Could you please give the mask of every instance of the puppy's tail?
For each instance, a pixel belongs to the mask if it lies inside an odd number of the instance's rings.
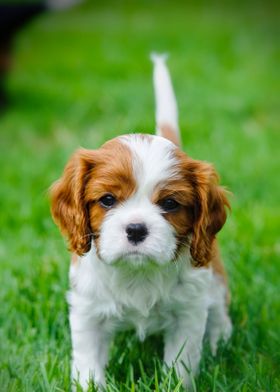
[[[176,98],[174,93],[170,76],[166,64],[167,54],[159,54],[151,53],[151,59],[154,64],[153,80],[154,86],[156,106],[156,131],[157,135],[164,137],[168,139],[178,146],[180,145],[180,133],[178,123],[178,116]]]

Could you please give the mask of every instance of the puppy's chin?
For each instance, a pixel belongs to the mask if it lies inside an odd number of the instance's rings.
[[[148,255],[143,252],[135,250],[137,251],[129,251],[117,256],[114,258],[110,257],[109,259],[105,257],[106,258],[101,258],[103,262],[109,265],[114,266],[129,268],[148,268],[154,266],[154,267],[158,266],[159,267],[167,264],[171,262],[171,260],[161,258],[159,261],[156,256]]]
[[[126,266],[130,266],[134,268],[141,268],[150,265],[154,264],[152,265],[158,264],[157,262],[150,257],[140,252],[136,251],[134,252],[130,252],[126,254],[125,254],[119,259],[118,264],[124,265]]]

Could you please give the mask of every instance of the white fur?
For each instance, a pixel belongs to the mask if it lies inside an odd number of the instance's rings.
[[[126,135],[121,137],[120,140],[128,146],[133,155],[133,163],[134,175],[139,185],[139,192],[151,194],[154,190],[155,185],[176,176],[177,172],[175,166],[178,163],[174,155],[175,144],[160,136],[152,135],[143,138],[143,135],[133,134],[131,135]]]
[[[175,365],[179,374],[187,385],[189,378],[184,366],[194,373],[198,370],[203,337],[206,330],[207,319],[210,314],[208,325],[211,346],[214,353],[219,338],[228,336],[230,332],[230,324],[225,307],[225,287],[209,269],[196,269],[191,266],[188,249],[176,261],[172,261],[176,247],[175,229],[163,218],[161,209],[152,203],[151,196],[157,186],[176,174],[174,167],[177,162],[172,153],[174,145],[160,137],[145,139],[137,134],[120,138],[131,149],[133,160],[133,168],[137,186],[135,194],[121,205],[109,211],[101,226],[99,256],[93,242],[90,252],[71,266],[70,274],[71,288],[69,295],[71,332],[73,345],[73,378],[78,378],[82,386],[86,389],[89,378],[93,378],[99,384],[105,385],[104,370],[107,362],[109,344],[116,331],[134,328],[142,341],[146,335],[161,331],[164,335],[165,345],[164,360],[170,367],[183,347],[180,357]],[[149,236],[137,245],[129,244],[125,230],[126,226],[133,222],[143,222],[148,226]]]
[[[180,139],[179,129],[178,122],[178,115],[176,99],[173,89],[171,80],[168,69],[165,62],[166,62],[167,56],[166,54],[152,54],[151,58],[154,64],[153,80],[154,86],[156,106],[156,124],[157,134],[161,136],[161,126],[166,125],[170,126],[177,136],[178,140]]]
[[[174,364],[185,385],[189,384],[190,377],[185,367],[194,374],[198,370],[203,338],[207,329],[209,334],[212,353],[216,352],[219,337],[228,338],[231,331],[231,324],[227,314],[224,285],[210,268],[193,268],[188,248],[174,261],[176,242],[174,227],[164,219],[161,208],[152,203],[151,197],[156,188],[169,179],[176,176],[176,159],[173,153],[175,146],[169,141],[159,136],[144,137],[139,135],[120,136],[120,141],[128,146],[132,155],[133,173],[137,185],[136,192],[122,204],[109,210],[101,226],[98,252],[93,241],[90,251],[71,266],[70,273],[71,290],[68,295],[72,343],[73,347],[72,360],[72,378],[79,381],[85,391],[90,379],[101,385],[105,385],[105,369],[108,359],[109,345],[116,332],[121,330],[134,329],[141,340],[151,333],[162,332],[164,336],[164,360],[169,367]],[[178,131],[176,103],[167,69],[162,58],[155,57],[155,83],[157,98],[157,123],[168,121]],[[145,223],[148,229],[148,237],[136,245],[129,244],[125,230],[126,226],[131,223]]]
[[[189,382],[189,375],[185,369],[185,365],[194,375],[198,369],[203,339],[206,329],[208,315],[208,328],[212,350],[214,354],[219,337],[227,338],[231,331],[231,325],[227,314],[225,300],[225,288],[211,269],[196,269],[191,266],[189,257],[186,253],[174,263],[159,265],[151,263],[138,267],[125,263],[110,265],[103,263],[97,255],[93,244],[91,251],[71,267],[70,272],[71,290],[68,296],[70,307],[70,320],[73,348],[73,355],[72,374],[74,379],[78,379],[85,390],[91,376],[97,384],[105,385],[105,379],[104,371],[108,358],[108,347],[116,332],[133,328],[142,341],[147,335],[157,332],[163,332],[165,344],[164,360],[169,366],[173,365],[180,351],[182,352],[175,365],[179,375],[183,378],[186,386]]]
[[[156,136],[145,139],[139,135],[128,135],[119,139],[131,149],[134,175],[137,185],[137,189],[133,196],[120,205],[108,212],[100,231],[100,245],[99,256],[104,262],[109,264],[124,261],[137,265],[154,262],[160,264],[167,263],[173,259],[176,248],[176,240],[174,228],[167,221],[162,215],[161,209],[150,200],[155,188],[172,177],[176,176],[175,166],[177,162],[173,154],[174,145],[166,139]],[[149,234],[145,240],[136,246],[131,244],[127,239],[126,228],[131,223],[144,223],[147,227]]]

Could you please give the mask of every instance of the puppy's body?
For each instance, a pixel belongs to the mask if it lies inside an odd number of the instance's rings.
[[[71,290],[69,294],[70,320],[73,350],[73,375],[85,389],[90,378],[100,384],[105,384],[104,370],[108,359],[108,346],[115,333],[119,330],[134,328],[142,341],[146,335],[158,332],[163,332],[165,345],[164,360],[170,366],[177,360],[175,365],[179,374],[187,385],[189,377],[185,367],[194,373],[198,368],[203,338],[208,325],[211,348],[214,354],[220,337],[227,338],[231,331],[231,324],[227,314],[227,293],[226,282],[215,236],[224,224],[226,217],[225,208],[228,204],[224,190],[218,186],[216,173],[211,165],[191,159],[179,150],[179,129],[177,123],[177,109],[170,79],[163,58],[156,57],[154,76],[157,100],[157,134],[163,136],[139,135],[121,136],[108,142],[98,150],[79,150],[68,163],[63,176],[54,186],[52,192],[52,211],[55,219],[68,238],[73,255],[70,272]]]
[[[70,278],[72,289],[68,297],[71,308],[70,319],[73,347],[73,377],[80,380],[82,386],[86,387],[90,374],[94,375],[94,380],[98,383],[105,384],[104,371],[108,358],[108,346],[115,333],[121,330],[134,329],[141,340],[150,334],[162,332],[164,336],[165,347],[164,354],[164,361],[171,367],[182,347],[184,349],[177,361],[177,370],[188,384],[188,376],[181,361],[195,374],[198,368],[203,339],[206,329],[207,321],[212,352],[215,353],[219,338],[228,338],[231,331],[231,324],[227,315],[225,299],[226,293],[225,287],[219,277],[211,268],[204,268],[194,269],[187,258],[181,257],[174,266],[169,264],[159,269],[152,265],[146,268],[139,268],[135,269],[127,268],[124,264],[112,267],[102,264],[93,249],[82,259],[71,265]]]

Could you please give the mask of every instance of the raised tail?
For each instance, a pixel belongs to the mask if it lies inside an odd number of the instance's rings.
[[[176,99],[168,69],[166,65],[167,54],[152,54],[151,58],[154,64],[153,80],[154,86],[156,106],[156,131],[157,135],[167,138],[175,144],[179,146],[180,144],[180,133],[178,123],[178,115]]]

